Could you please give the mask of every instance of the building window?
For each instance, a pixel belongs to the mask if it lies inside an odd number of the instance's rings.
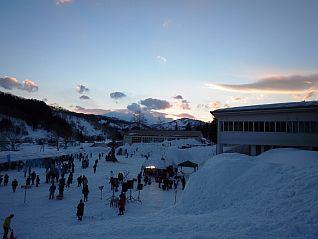
[[[311,127],[310,125],[311,129],[311,133],[313,133],[317,134],[318,132],[318,122],[313,121],[311,122],[310,123]]]
[[[286,132],[286,122],[284,121],[280,121],[276,122],[276,132]]]
[[[153,142],[153,138],[151,137],[143,137],[142,140],[143,143],[148,143]]]
[[[265,122],[265,132],[275,132],[275,122],[271,121],[269,122]]]
[[[299,122],[297,121],[293,121],[293,133],[298,133],[299,131]]]
[[[141,143],[141,137],[137,137],[136,136],[132,137],[132,143]]]
[[[255,122],[254,123],[254,131],[260,132],[264,132],[264,122],[262,121],[257,121]]]
[[[235,121],[234,124],[234,131],[243,131],[243,122],[239,121]]]

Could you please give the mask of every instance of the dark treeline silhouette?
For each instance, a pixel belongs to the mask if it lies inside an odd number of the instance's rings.
[[[34,99],[27,99],[16,96],[6,93],[0,92],[0,113],[1,113],[10,117],[18,118],[24,120],[33,130],[41,128],[46,130],[55,132],[58,136],[65,137],[71,137],[73,132],[72,133],[72,128],[67,121],[56,115],[54,113],[51,107],[45,104],[45,102]]]

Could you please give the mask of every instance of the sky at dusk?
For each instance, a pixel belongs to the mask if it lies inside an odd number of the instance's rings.
[[[210,111],[219,108],[245,105],[310,100],[318,100],[318,0],[149,0],[0,0],[0,91],[7,92],[23,97],[44,100],[48,104],[57,105],[73,111],[100,114],[112,111],[126,113],[141,110],[151,115],[176,119],[183,116],[208,121],[212,120]]]

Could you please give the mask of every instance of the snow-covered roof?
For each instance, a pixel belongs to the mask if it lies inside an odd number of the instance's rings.
[[[232,107],[223,109],[219,109],[209,112],[214,115],[225,113],[249,111],[258,111],[267,110],[292,109],[314,108],[318,108],[318,101],[304,101],[300,102],[296,102],[278,103],[272,104],[252,105],[248,106]]]

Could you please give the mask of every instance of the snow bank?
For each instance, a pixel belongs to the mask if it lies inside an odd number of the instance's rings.
[[[275,149],[256,157],[252,157],[239,154],[221,154],[208,161],[203,168],[191,177],[181,199],[175,209],[177,213],[182,213],[188,215],[209,215],[210,220],[218,224],[216,231],[222,227],[234,234],[241,231],[240,235],[250,235],[258,237],[278,237],[285,238],[289,237],[304,238],[317,238],[318,234],[318,152],[306,151],[291,149]]]

